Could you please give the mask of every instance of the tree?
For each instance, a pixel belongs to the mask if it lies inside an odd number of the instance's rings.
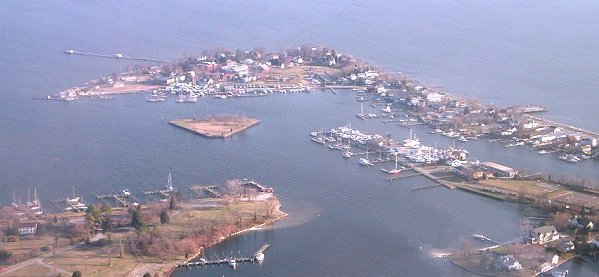
[[[12,252],[5,249],[1,249],[0,252],[0,263],[4,263],[8,262],[13,256],[13,254]]]
[[[111,232],[112,230],[112,223],[113,225],[112,217],[109,215],[108,215],[103,219],[102,224],[102,226],[103,232]]]
[[[135,210],[132,212],[131,225],[131,226],[139,230],[145,226],[145,222],[144,222],[142,214],[140,210]]]
[[[108,205],[104,204],[102,205],[101,205],[100,209],[101,213],[110,214],[112,211],[112,207]]]
[[[90,205],[86,211],[86,219],[90,220],[91,222],[95,223],[100,221],[102,217],[102,213],[100,209],[99,209],[94,205]]]
[[[176,198],[173,196],[171,196],[169,203],[169,209],[171,210],[175,210],[176,208],[177,203],[176,202]]]
[[[75,271],[74,273],[73,271],[72,277],[81,277],[83,276],[81,272],[79,271]]]
[[[168,224],[170,220],[169,215],[167,210],[163,210],[160,214],[160,220],[161,224]]]

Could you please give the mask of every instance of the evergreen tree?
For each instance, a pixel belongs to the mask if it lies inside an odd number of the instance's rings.
[[[163,210],[160,215],[160,220],[161,224],[168,224],[170,220],[169,215],[167,210]]]
[[[177,203],[176,202],[176,198],[173,196],[171,196],[169,203],[169,209],[171,210],[175,210],[176,208]]]

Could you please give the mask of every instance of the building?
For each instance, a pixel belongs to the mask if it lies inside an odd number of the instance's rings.
[[[502,178],[514,178],[517,174],[518,173],[515,169],[505,166],[492,162],[486,162],[482,163],[482,168],[491,171],[496,176]]]
[[[512,271],[513,270],[520,270],[522,267],[518,260],[512,255],[504,255],[506,256],[501,256],[495,259],[495,265],[497,269],[504,270]]]
[[[460,164],[460,166],[456,168],[456,173],[466,180],[471,181],[484,179],[487,172],[479,167],[477,166],[465,166]]]
[[[556,250],[561,253],[566,253],[574,250],[575,248],[575,246],[573,242],[569,240],[567,240],[557,245]]]
[[[38,226],[37,222],[23,222],[22,224],[21,222],[17,228],[19,235],[24,235],[22,236],[29,235],[33,235],[37,232],[37,228]]]
[[[559,235],[555,227],[551,225],[545,225],[547,226],[542,226],[534,229],[532,230],[528,239],[528,241],[532,244],[543,244],[559,239]]]
[[[569,225],[574,228],[581,230],[585,230],[592,231],[594,230],[594,223],[591,221],[585,218],[577,216],[575,216],[571,219],[570,220]]]

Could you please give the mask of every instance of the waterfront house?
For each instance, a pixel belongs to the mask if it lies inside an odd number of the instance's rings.
[[[518,173],[515,169],[505,166],[492,162],[486,162],[482,163],[482,168],[491,171],[496,176],[502,178],[514,178],[517,174]]]
[[[557,245],[556,250],[561,253],[566,253],[574,250],[575,248],[575,247],[574,243],[570,240],[566,240]]]
[[[577,215],[570,219],[569,223],[570,227],[575,228],[580,230],[584,230],[593,231],[594,229],[594,223],[586,218],[580,217]]]
[[[21,224],[20,222],[17,228],[18,233],[23,236],[30,235],[34,235],[37,231],[38,226],[37,222],[22,222]]]
[[[532,230],[528,239],[528,243],[529,242],[533,244],[545,244],[545,243],[559,239],[559,235],[555,227],[551,225],[545,225],[547,226],[542,226],[534,229]]]
[[[501,256],[496,258],[495,261],[495,266],[497,269],[504,270],[512,271],[513,270],[520,270],[522,267],[518,260],[512,255],[504,255],[506,256]]]

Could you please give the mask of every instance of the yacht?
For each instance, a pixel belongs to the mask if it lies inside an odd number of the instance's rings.
[[[230,258],[229,265],[234,269],[235,269],[237,265],[237,264],[236,260],[232,258],[231,260]]]
[[[345,158],[349,158],[348,159],[352,157],[353,155],[353,153],[349,151],[347,151],[343,153],[343,157]]]
[[[123,189],[122,191],[122,195],[126,197],[130,196],[130,191],[127,189]]]
[[[318,136],[318,132],[312,132],[311,131],[310,136],[314,137]]]

